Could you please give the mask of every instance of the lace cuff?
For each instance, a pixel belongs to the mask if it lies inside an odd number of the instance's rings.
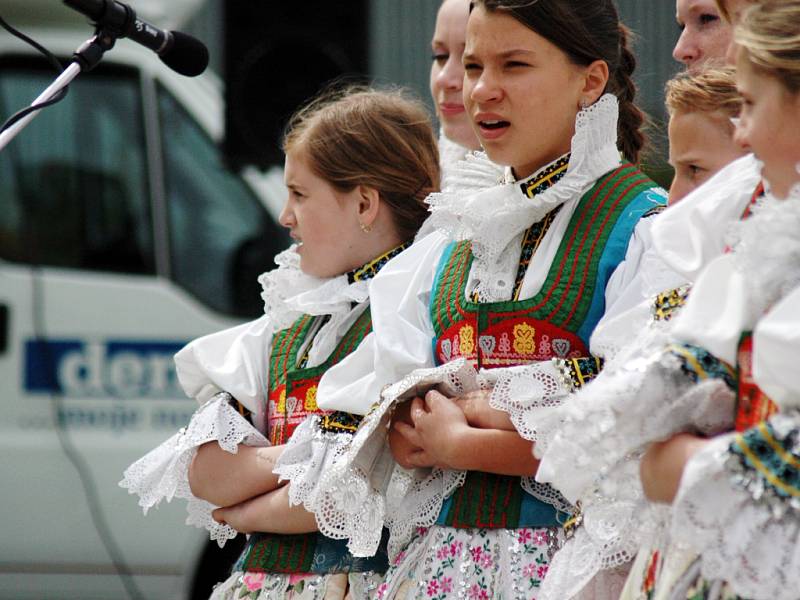
[[[704,578],[725,580],[739,596],[757,599],[793,600],[800,588],[800,480],[798,441],[800,437],[800,418],[796,415],[775,415],[770,421],[739,435],[729,434],[715,439],[693,457],[685,468],[677,498],[673,506],[672,533],[676,541],[685,543],[701,554],[701,567]]]
[[[459,395],[479,388],[477,374],[473,368],[462,359],[437,368],[419,369],[384,390],[381,401],[365,416],[346,452],[321,477],[309,508],[315,513],[321,534],[336,539],[348,539],[348,548],[354,556],[373,556],[378,547],[384,522],[390,527],[390,551],[408,541],[417,526],[430,525],[436,520],[447,490],[445,472],[439,469],[418,469],[412,472],[401,469],[394,460],[385,439],[385,433],[390,423],[392,407],[397,403],[420,395],[437,386],[449,395]],[[400,513],[408,521],[400,523]],[[402,512],[390,514],[396,509]]]
[[[297,427],[277,462],[274,471],[283,480],[290,481],[289,494],[290,503],[296,505],[302,504],[309,510],[318,505],[318,498],[323,475],[331,470],[349,448],[360,419],[347,413],[334,413],[329,415],[309,417]]]
[[[525,439],[535,442],[539,440],[538,421],[552,409],[561,405],[568,395],[580,388],[598,375],[602,363],[600,359],[590,357],[577,359],[544,361],[524,366],[493,370],[485,375],[496,378],[490,400],[491,407],[508,413],[519,434]]]
[[[601,488],[581,500],[581,508],[577,515],[575,528],[567,534],[567,539],[550,565],[540,596],[542,600],[558,600],[583,597],[589,584],[604,573],[609,573],[626,565],[631,561],[642,546],[663,538],[669,514],[669,506],[648,503],[644,495],[639,478],[639,460],[627,460],[615,470],[615,493],[607,494]]]
[[[549,433],[533,449],[541,459],[536,481],[552,483],[571,503],[592,492],[603,482],[607,489],[614,483],[613,470],[631,456],[637,455],[651,442],[666,439],[679,431],[696,430],[706,434],[716,433],[731,427],[734,397],[730,375],[727,367],[699,349],[687,346],[674,346],[644,357],[631,357],[621,366],[603,371],[594,383],[575,394],[560,408],[550,412],[537,426]]]
[[[229,528],[225,529],[211,519],[211,511],[216,507],[193,496],[188,482],[188,470],[199,446],[210,441],[217,441],[222,449],[235,454],[240,443],[253,446],[267,446],[267,440],[230,405],[231,395],[222,392],[199,408],[186,427],[127,468],[119,485],[140,498],[138,503],[146,514],[150,508],[158,506],[163,499],[169,502],[174,498],[182,498],[190,501],[188,524],[207,528],[211,533],[211,539],[216,539],[221,547],[226,540],[235,536],[236,532]]]

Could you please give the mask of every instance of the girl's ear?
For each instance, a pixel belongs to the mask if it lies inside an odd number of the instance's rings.
[[[602,95],[608,83],[610,74],[608,64],[602,60],[596,60],[587,67],[585,67],[584,76],[584,85],[581,91],[581,97],[580,104],[583,106],[589,106],[598,100]]]
[[[357,189],[357,209],[358,213],[357,216],[362,229],[371,229],[378,216],[380,205],[380,194],[376,189],[368,186],[360,185]]]

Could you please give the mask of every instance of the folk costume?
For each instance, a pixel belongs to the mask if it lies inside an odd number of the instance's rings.
[[[697,282],[689,293],[689,286],[667,292],[597,329],[592,347],[612,348],[605,371],[589,386],[571,399],[542,427],[549,430],[536,450],[543,456],[537,478],[555,484],[569,499],[582,504],[582,525],[554,562],[545,590],[547,598],[570,598],[578,591],[567,586],[582,564],[597,570],[640,551],[622,597],[628,599],[668,598],[667,589],[681,576],[694,557],[684,549],[675,548],[668,533],[669,508],[645,500],[639,478],[639,456],[650,442],[668,438],[676,432],[689,430],[708,435],[730,430],[734,423],[735,373],[728,363],[717,359],[713,344],[693,338],[699,332],[716,329],[708,315],[719,312],[723,321],[730,318],[722,304],[707,305],[706,322],[685,326],[689,319],[681,314],[687,297],[698,307],[697,290],[709,287],[697,279],[709,262],[716,261],[731,244],[726,232],[749,213],[754,200],[759,198],[760,167],[751,155],[731,164],[682,203],[666,211],[652,229],[658,254],[688,282]]]
[[[176,355],[177,374],[186,393],[202,404],[186,428],[128,468],[120,485],[139,495],[145,513],[163,499],[182,498],[188,500],[188,523],[207,529],[220,546],[237,534],[230,526],[217,523],[210,517],[215,506],[192,495],[188,482],[188,468],[199,446],[214,440],[227,452],[236,453],[239,444],[258,446],[286,444],[299,424],[310,418],[320,418],[330,431],[349,433],[359,419],[351,415],[321,411],[317,403],[318,382],[324,372],[347,356],[368,336],[372,328],[368,298],[368,282],[391,258],[403,250],[402,246],[351,272],[331,279],[316,279],[300,272],[298,255],[293,248],[276,257],[279,268],[261,277],[266,314],[258,320],[192,341]],[[258,533],[251,535],[231,577],[214,589],[213,599],[343,598],[348,589],[352,598],[372,598],[386,568],[385,550],[376,548],[374,556],[356,559],[347,552],[344,542],[329,539],[317,533],[293,535]]]
[[[622,164],[616,145],[618,108],[616,97],[608,95],[578,115],[570,153],[521,182],[480,154],[472,155],[445,181],[445,192],[430,197],[432,220],[439,231],[414,244],[375,279],[370,289],[375,333],[359,349],[323,377],[324,407],[366,415],[353,439],[316,484],[305,505],[316,514],[321,531],[334,538],[345,538],[354,555],[369,555],[377,547],[384,523],[390,531],[389,547],[392,564],[378,598],[448,598],[456,594],[478,598],[534,598],[558,543],[562,524],[573,508],[553,489],[526,478],[438,469],[407,471],[396,465],[386,445],[384,431],[394,404],[438,386],[451,395],[493,386],[492,405],[509,413],[515,424],[530,423],[524,416],[548,409],[596,374],[599,365],[588,352],[588,338],[599,320],[635,282],[648,239],[648,215],[664,203],[664,193],[631,165]],[[536,427],[528,425],[518,433],[535,442]]]

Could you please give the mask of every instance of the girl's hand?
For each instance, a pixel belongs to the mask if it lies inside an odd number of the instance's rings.
[[[428,464],[422,465],[415,464],[412,466],[436,466],[444,468],[458,468],[461,437],[471,429],[463,412],[452,399],[432,389],[426,394],[425,399],[416,398],[411,402],[410,415],[413,427],[401,421],[395,422],[395,428],[409,443],[419,447],[424,451],[411,456],[412,462],[415,458]]]
[[[302,506],[290,506],[288,494],[288,484],[276,490],[235,505],[216,509],[212,514],[215,521],[229,525],[238,532],[245,533],[261,532],[283,534],[293,534],[313,532],[317,531],[317,525],[314,515],[305,510]]]
[[[706,439],[687,433],[681,433],[666,441],[654,443],[650,446],[642,458],[640,465],[640,476],[645,494],[650,501],[671,504],[677,494],[684,469],[691,457],[708,443]]]
[[[418,435],[414,430],[410,415],[412,401],[407,401],[398,405],[392,417],[392,422],[388,434],[388,443],[393,456],[398,464],[407,469],[418,467],[432,467],[434,464],[421,446],[421,441]],[[411,429],[404,432],[397,424],[405,425]],[[420,401],[422,399],[414,398]]]
[[[514,431],[515,429],[508,414],[503,411],[495,409],[491,407],[489,401],[492,391],[490,390],[477,390],[452,399],[456,405],[461,409],[465,416],[467,421],[471,426],[484,429],[496,429],[510,431]]]

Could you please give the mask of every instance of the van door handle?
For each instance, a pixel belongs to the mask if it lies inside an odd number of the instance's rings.
[[[9,310],[8,305],[0,304],[0,354],[4,354],[6,351],[8,346],[9,330]]]

